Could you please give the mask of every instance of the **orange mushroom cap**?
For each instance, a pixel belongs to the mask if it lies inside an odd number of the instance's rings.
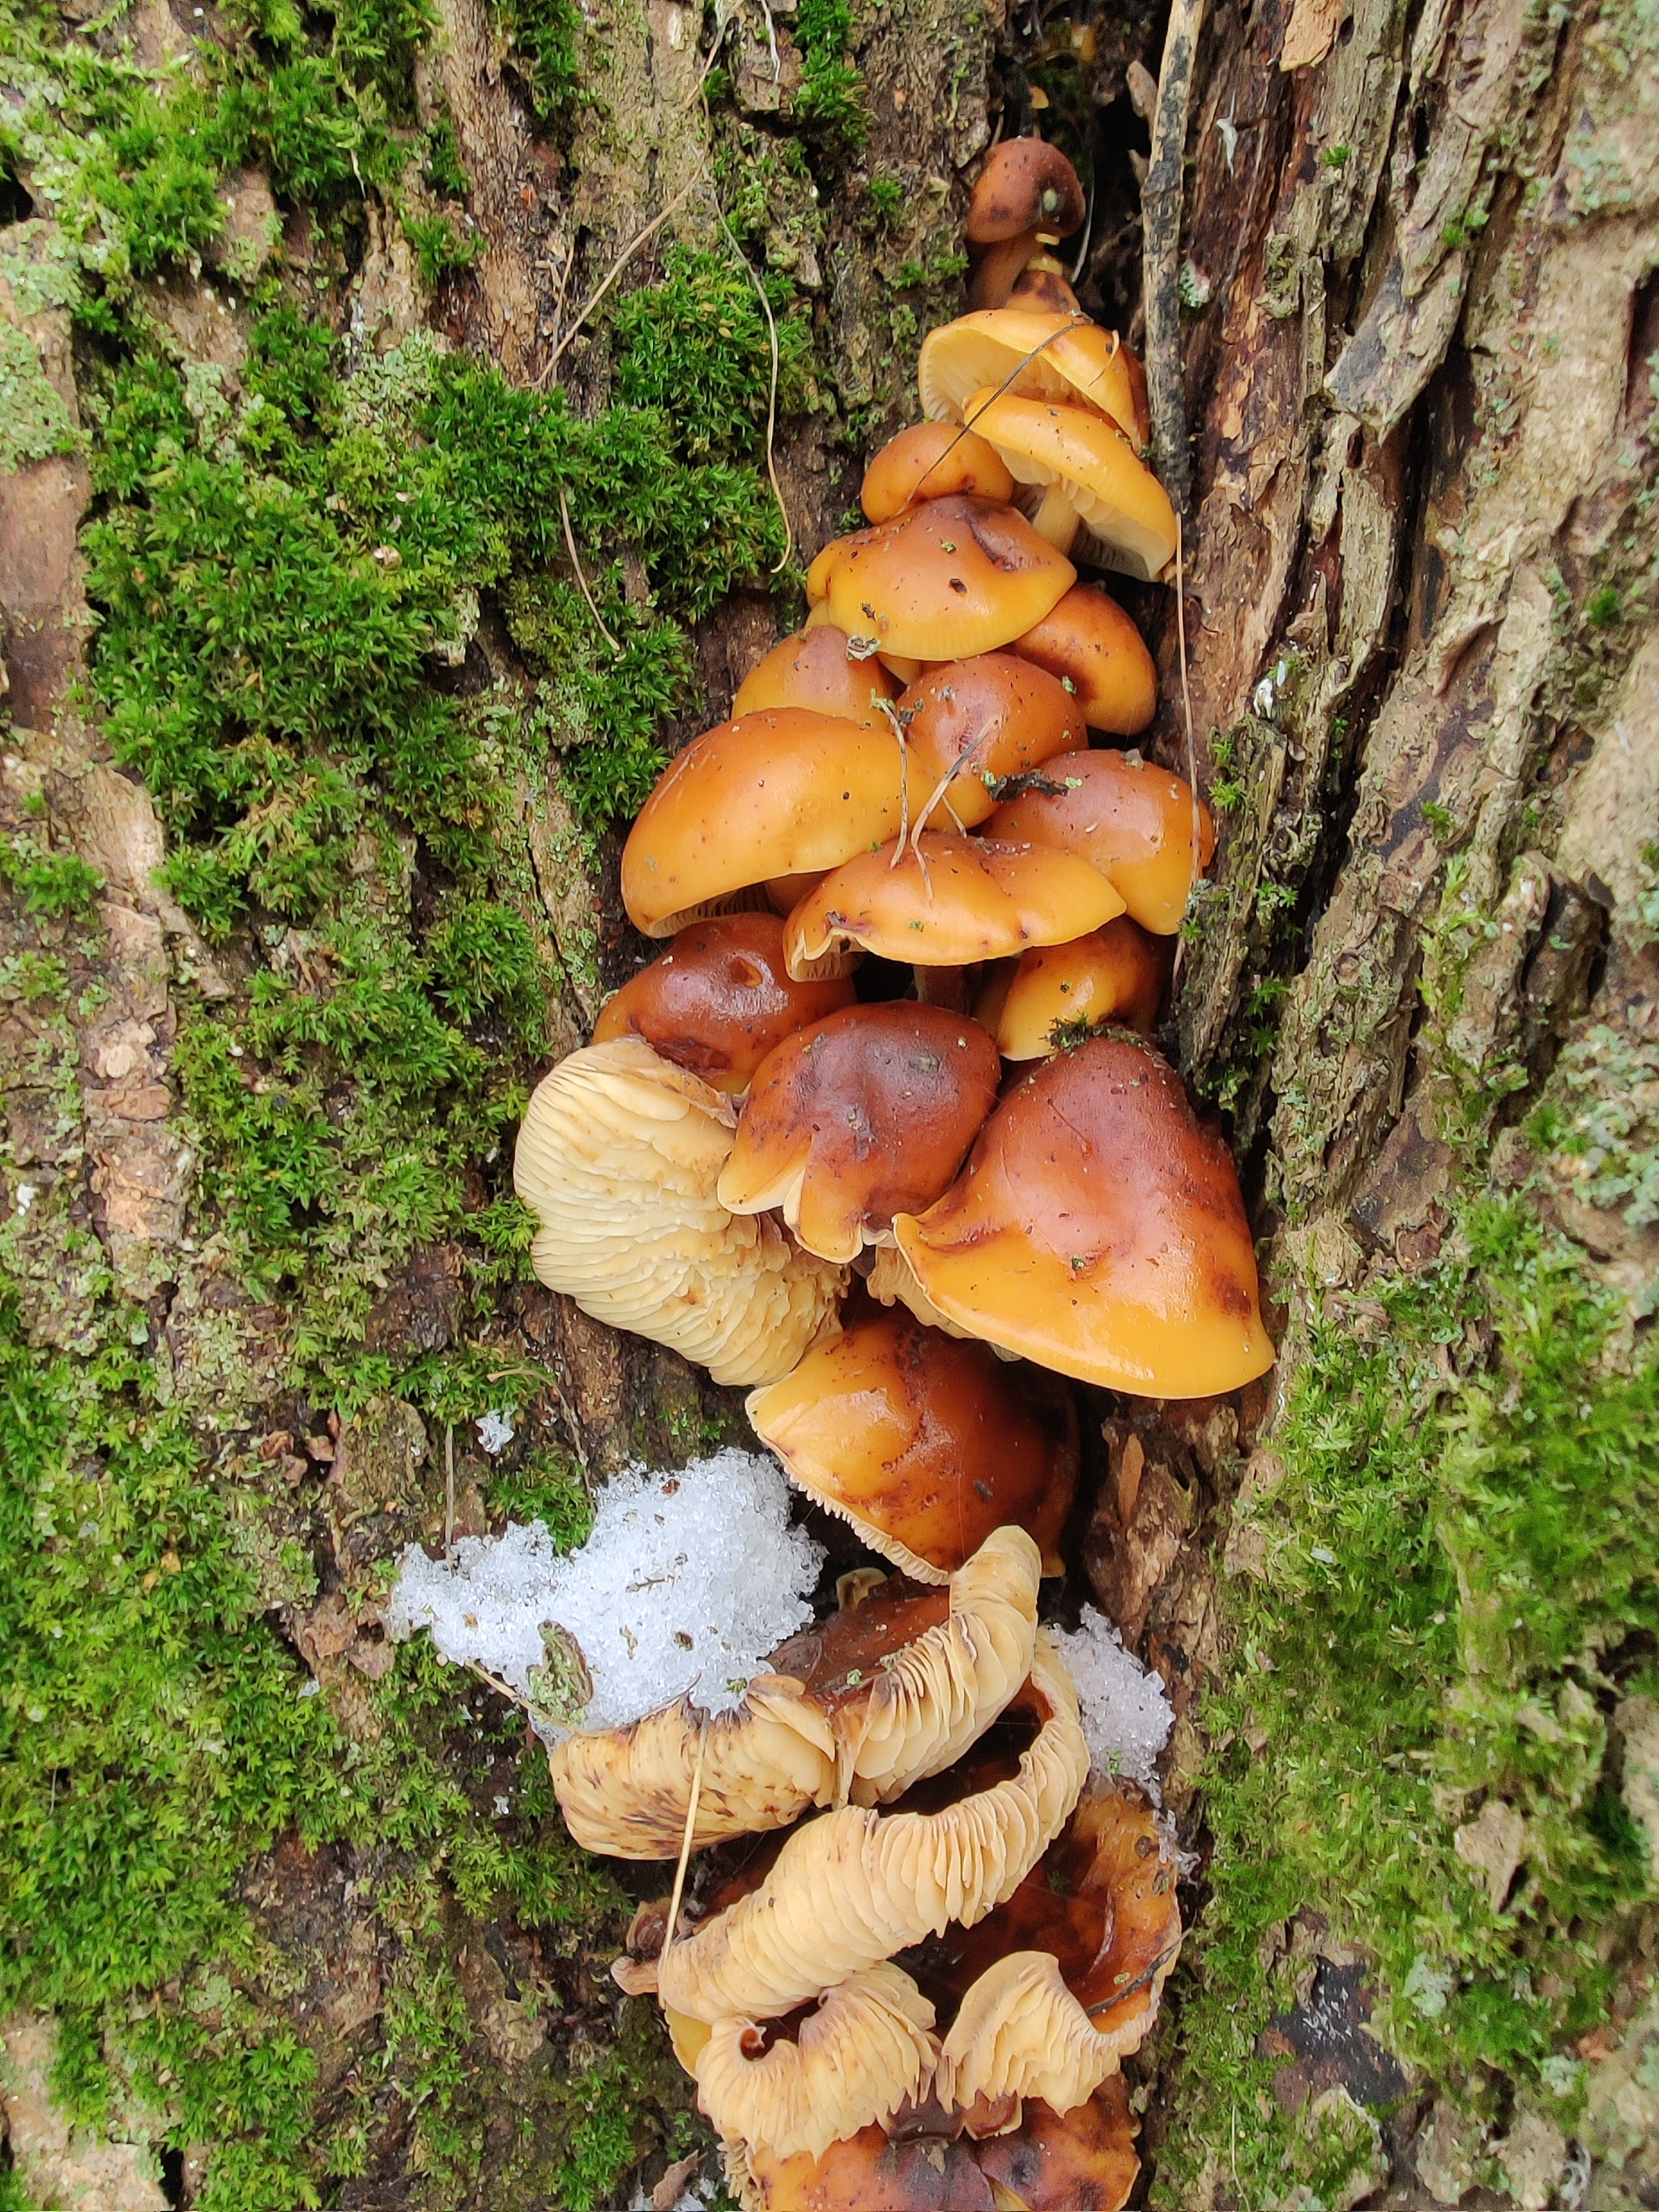
[[[757,1214],[779,1207],[804,1246],[821,1256],[851,1261],[865,1245],[886,1237],[894,1213],[928,1205],[948,1187],[994,1102],[1000,1070],[995,1045],[974,1022],[936,1006],[894,1001],[845,1007],[784,1040],[758,1069],[718,1188],[719,1201],[734,1213]]]
[[[1052,253],[1038,252],[1029,259],[1007,294],[1007,304],[1018,309],[1074,316],[1080,312],[1076,295],[1063,264]]]
[[[1061,787],[1028,790],[998,808],[988,822],[988,835],[1062,848],[1090,860],[1115,883],[1132,918],[1158,935],[1178,930],[1194,879],[1206,866],[1213,851],[1215,830],[1208,811],[1182,779],[1131,752],[1102,750],[1051,757],[1043,765],[1043,783]],[[1198,836],[1197,866],[1194,861],[1194,826]]]
[[[1036,948],[1024,955],[993,1020],[986,1008],[985,1025],[992,1030],[1003,1059],[1019,1061],[1046,1057],[1056,1049],[1055,1026],[1066,1025],[1077,1042],[1077,1024],[1098,1025],[1111,1021],[1151,1034],[1170,967],[1170,939],[1152,937],[1127,915],[1067,945]]]
[[[749,672],[732,702],[733,720],[767,708],[800,708],[873,726],[883,720],[872,697],[891,698],[899,688],[877,659],[848,658],[846,634],[826,623],[813,625],[782,640]]]
[[[830,620],[848,632],[854,648],[867,643],[883,653],[924,662],[948,660],[995,649],[1036,624],[1076,580],[1073,567],[1010,507],[962,493],[915,504],[894,520],[831,543],[808,571],[808,596],[828,606]]]
[[[1065,595],[1044,620],[1012,644],[1012,651],[1069,685],[1089,726],[1118,735],[1136,736],[1149,725],[1157,708],[1157,678],[1153,659],[1133,622],[1118,604],[1097,586],[1079,583]]]
[[[784,960],[782,921],[775,915],[750,913],[711,918],[680,932],[669,950],[641,970],[607,1000],[595,1024],[592,1042],[597,1045],[629,1034],[643,1038],[660,1056],[695,1073],[722,1092],[737,1093],[747,1089],[755,1071],[775,1048],[793,1032],[853,1002],[851,981],[835,980],[798,981],[788,975]]]
[[[986,386],[968,401],[964,418],[997,448],[1018,481],[1043,495],[1036,527],[1055,544],[1069,547],[1078,523],[1087,529],[1089,551],[1104,564],[1144,580],[1160,579],[1176,557],[1177,524],[1166,491],[1136,454],[1131,437],[1112,419],[1079,405],[1025,398]],[[1066,526],[1067,511],[1077,521]]]
[[[976,311],[933,330],[923,343],[918,362],[919,392],[923,412],[929,419],[962,422],[975,395],[988,387],[1007,395],[1086,408],[1115,422],[1143,450],[1150,431],[1143,400],[1137,401],[1140,365],[1117,337],[1074,313],[1051,312],[1028,304]]]
[[[919,966],[958,966],[1021,951],[1030,945],[1066,942],[1122,912],[1122,899],[1098,870],[1067,854],[1070,867],[1054,869],[1055,849],[932,832],[922,832],[896,867],[891,846],[863,854],[832,871],[793,912],[786,923],[786,956],[793,972],[814,973],[814,963],[845,947],[857,947]]]
[[[744,715],[704,733],[676,757],[654,787],[629,833],[622,858],[622,895],[630,919],[647,936],[669,936],[736,892],[776,877],[827,869],[897,831],[902,817],[903,778],[893,732],[801,709],[779,708]]]
[[[963,234],[973,244],[990,244],[1031,229],[1054,238],[1066,237],[1081,226],[1087,207],[1073,165],[1058,148],[1038,138],[1025,137],[1004,140],[991,151],[972,191]]]
[[[1198,1124],[1176,1073],[1147,1046],[1115,1036],[1097,1037],[1046,1062],[1010,1092],[986,1125],[961,1177],[926,1215],[895,1218],[897,1247],[936,1308],[995,1345],[1087,1382],[1147,1396],[1187,1398],[1225,1393],[1263,1373],[1275,1357],[1261,1318],[1255,1255],[1234,1164],[1224,1141]]]
[[[983,822],[995,808],[994,787],[1003,780],[1087,740],[1077,733],[1087,726],[1077,703],[1056,678],[1014,654],[996,652],[946,663],[921,676],[903,691],[896,708],[904,732],[921,826],[931,817],[930,802],[936,800],[963,828]]]
[[[1002,1362],[985,1345],[928,1330],[907,1313],[882,1312],[857,1321],[811,1351],[784,1381],[750,1395],[746,1411],[758,1437],[781,1459],[791,1479],[811,1497],[848,1519],[871,1547],[918,1580],[936,1581],[955,1571],[996,1527],[1013,1523],[1028,1530],[1043,1553],[1045,1572],[1060,1571],[1056,1547],[1075,1492],[1079,1462],[1075,1404],[1065,1385],[1039,1368]]]
[[[872,524],[892,520],[912,502],[968,493],[1005,503],[1012,498],[1014,481],[1000,457],[981,437],[945,423],[927,422],[902,430],[878,452],[865,471],[860,491],[861,507]]]

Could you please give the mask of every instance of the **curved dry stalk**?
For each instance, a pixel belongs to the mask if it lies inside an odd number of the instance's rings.
[[[699,171],[665,206],[637,233],[618,255],[596,290],[592,294],[566,332],[552,349],[538,380],[538,387],[544,389],[566,350],[629,263],[634,255],[683,204],[705,174],[700,167]]]
[[[690,1782],[682,1844],[672,1887],[664,1939],[659,1958],[659,1970],[668,1955],[674,1937],[694,1833],[700,1796],[707,1739],[707,1713],[700,1723],[696,1755]]]
[[[559,491],[559,505],[567,550],[577,581],[599,632],[616,655],[620,656],[623,649],[605,623],[595,599],[589,586],[578,556],[564,488],[561,486]]]

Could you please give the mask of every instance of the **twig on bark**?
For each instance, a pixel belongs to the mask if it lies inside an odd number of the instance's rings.
[[[1182,367],[1178,268],[1183,198],[1183,167],[1196,52],[1205,11],[1205,0],[1173,0],[1152,120],[1151,158],[1142,191],[1143,240],[1143,291],[1146,334],[1146,362],[1150,412],[1160,476],[1179,516],[1187,508],[1190,489],[1190,463]]]
[[[538,387],[545,389],[561,358],[631,260],[634,255],[684,204],[704,175],[701,169],[656,216],[637,232],[612,264],[607,274],[578,313],[568,330],[553,347],[538,380]]]

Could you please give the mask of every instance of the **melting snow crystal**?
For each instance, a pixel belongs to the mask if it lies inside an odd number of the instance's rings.
[[[500,1537],[459,1540],[453,1568],[413,1545],[404,1553],[386,1620],[394,1638],[428,1627],[441,1654],[453,1663],[476,1662],[526,1696],[543,1696],[549,1656],[542,1625],[554,1624],[578,1645],[593,1686],[580,1723],[593,1729],[629,1722],[688,1692],[712,1711],[732,1706],[768,1651],[811,1619],[811,1597],[823,1554],[805,1531],[788,1527],[790,1487],[775,1460],[728,1449],[673,1474],[653,1474],[636,1467],[613,1478],[599,1493],[592,1534],[576,1553],[559,1556],[544,1523],[509,1524]]]
[[[1155,1763],[1169,1736],[1174,1720],[1161,1680],[1124,1649],[1117,1629],[1097,1608],[1085,1607],[1078,1632],[1049,1632],[1077,1686],[1083,1730],[1090,1749],[1093,1772],[1102,1775],[1118,1773],[1155,1788]]]

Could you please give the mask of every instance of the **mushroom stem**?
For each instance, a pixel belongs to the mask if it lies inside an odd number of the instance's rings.
[[[919,966],[913,967],[918,1002],[936,1006],[957,1014],[968,1014],[970,1000],[970,979],[974,971],[967,966]]]

